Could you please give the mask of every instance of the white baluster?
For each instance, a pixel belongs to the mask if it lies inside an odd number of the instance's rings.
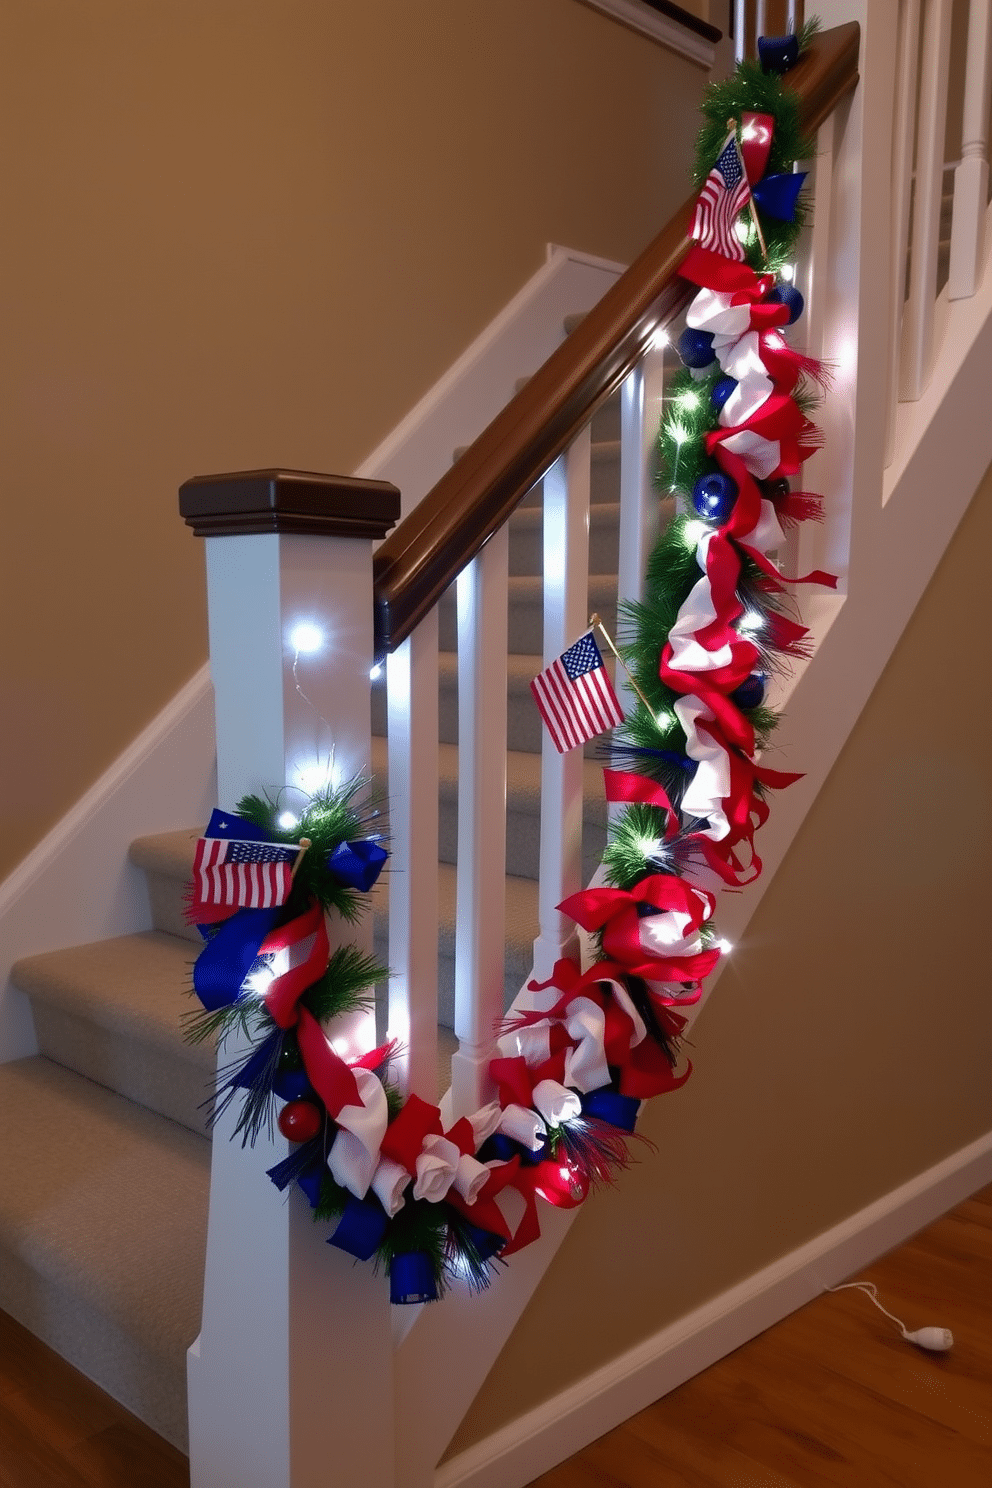
[[[435,607],[388,660],[388,740],[391,852],[389,867],[389,1037],[398,1039],[404,1051],[393,1063],[393,1072],[402,1089],[434,1102],[437,1093],[438,857],[438,615]]]
[[[548,471],[543,482],[544,558],[544,666],[549,665],[584,632],[588,618],[588,563],[591,439],[588,426]],[[539,885],[539,936],[534,943],[534,970],[537,980],[547,979],[557,959],[573,947],[575,924],[556,910],[562,899],[581,888],[583,797],[583,749],[559,754],[546,729],[542,737],[541,827]]]
[[[488,1066],[494,1050],[494,1026],[504,1012],[505,905],[508,527],[494,534],[457,581],[458,623],[459,749],[457,900],[455,975],[455,1026],[460,1048],[452,1057],[451,1114],[456,1118],[476,1109],[492,1095]]]
[[[906,286],[910,215],[913,179],[913,146],[917,99],[917,79],[920,27],[920,0],[904,0],[899,10],[895,106],[893,119],[891,276],[890,289],[890,365],[887,416],[886,464],[890,463],[894,449],[896,396]]]
[[[969,298],[975,291],[979,266],[983,252],[989,173],[987,134],[992,80],[992,0],[970,0],[962,133],[962,158],[955,171],[948,295],[950,299]]]
[[[943,159],[949,62],[952,0],[925,0],[923,33],[909,293],[903,324],[900,399],[913,402],[920,397],[928,379],[932,357],[933,324],[943,173]]]
[[[756,0],[755,13],[755,46],[756,48],[757,37],[766,35],[767,27],[767,9],[766,0]]]
[[[659,534],[661,494],[655,484],[656,450],[663,410],[665,363],[665,343],[658,339],[649,349],[621,388],[621,465],[620,488],[621,499],[618,580],[618,600],[638,601],[643,597],[647,559]],[[622,670],[618,675],[618,695],[626,710],[634,701],[634,695]]]
[[[734,27],[735,61],[739,62],[745,59],[746,53],[747,31],[747,5],[746,0],[735,0],[734,7]]]

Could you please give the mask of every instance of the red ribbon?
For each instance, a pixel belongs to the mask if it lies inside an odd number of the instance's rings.
[[[298,1005],[301,995],[320,978],[327,966],[330,952],[323,909],[315,900],[306,912],[270,934],[259,947],[259,956],[287,950],[313,936],[313,945],[303,961],[271,982],[262,998],[270,1015],[279,1028],[296,1027],[298,1043],[306,1075],[332,1117],[336,1117],[345,1105],[363,1105],[353,1071],[331,1047],[319,1023],[305,1007]]]
[[[752,112],[743,112],[741,118],[740,149],[749,183],[753,185],[764,176],[766,168],[774,131],[774,117],[768,114]]]
[[[679,825],[677,814],[662,786],[649,778],[632,772],[625,772],[603,768],[606,801],[612,803],[641,804],[650,805],[666,813],[665,840],[669,840],[677,834]]]
[[[675,876],[658,874],[644,879],[631,891],[603,887],[585,890],[568,898],[557,907],[588,931],[603,929],[603,951],[627,973],[651,982],[698,982],[709,974],[719,958],[719,951],[712,949],[688,955],[647,957],[640,941],[640,917],[637,906],[645,903],[662,912],[675,911],[688,916],[688,928],[695,933],[713,913],[712,897]]]
[[[416,1173],[416,1162],[422,1151],[424,1138],[429,1135],[441,1135],[443,1131],[440,1109],[411,1093],[397,1116],[388,1126],[380,1147],[383,1156],[396,1162],[412,1175]]]

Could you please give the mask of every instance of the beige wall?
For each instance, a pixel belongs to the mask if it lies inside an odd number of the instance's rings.
[[[693,1032],[694,1073],[685,1088],[646,1107],[640,1127],[659,1149],[585,1207],[457,1435],[452,1450],[468,1445],[662,1327],[992,1129],[992,989],[987,932],[992,861],[992,696],[974,645],[977,597],[987,593],[992,533],[992,476],[990,471],[853,733]]]
[[[0,663],[4,692],[0,877],[36,842],[206,657],[202,550],[177,517],[176,487],[193,473],[278,464],[347,474],[357,465],[542,261],[547,240],[627,261],[683,198],[703,73],[574,0],[370,0],[347,5],[318,0],[85,0],[9,0],[4,9],[0,133],[5,152],[2,386],[4,553]]]

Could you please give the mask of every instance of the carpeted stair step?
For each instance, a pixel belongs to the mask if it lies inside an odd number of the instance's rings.
[[[11,974],[13,983],[30,998],[42,1055],[202,1135],[206,1130],[203,1105],[212,1087],[215,1062],[213,1047],[187,1044],[182,1035],[182,1017],[197,1006],[187,993],[196,950],[187,939],[152,931],[28,957],[15,964]]]
[[[507,837],[506,858],[507,872],[514,876],[537,879],[539,870],[541,785],[541,756],[515,751],[507,754]],[[452,865],[457,862],[457,820],[458,754],[456,746],[443,744],[439,746],[439,860]],[[601,765],[589,759],[584,766],[584,790],[586,801],[584,825],[584,869],[587,880],[598,865],[605,843],[607,817]],[[386,741],[376,736],[373,740],[372,765],[375,778],[387,787]]]
[[[540,655],[543,650],[543,577],[539,575],[512,575],[509,580],[508,640],[510,653]],[[613,575],[596,574],[589,577],[589,606],[599,614],[612,635],[615,629],[617,597],[617,581],[615,571]],[[456,603],[454,593],[450,590],[442,598],[438,606],[439,626],[439,647],[442,652],[456,653],[457,643]]]
[[[206,1233],[210,1146],[205,1139],[42,1057],[0,1066],[0,1126],[5,1134],[0,1155],[0,1306],[179,1448],[186,1451],[186,1350],[199,1332]]]

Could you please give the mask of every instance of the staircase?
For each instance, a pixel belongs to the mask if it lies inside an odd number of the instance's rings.
[[[187,1045],[180,1033],[190,974],[201,938],[183,919],[183,890],[190,877],[197,827],[136,839],[129,856],[146,877],[153,930],[30,957],[15,964],[12,981],[31,1001],[40,1055],[0,1066],[0,1123],[8,1134],[0,1169],[0,1305],[174,1444],[187,1450],[186,1353],[200,1329],[211,1149],[202,1111],[216,1063],[211,1047]],[[508,1004],[530,972],[537,921],[541,727],[528,684],[541,666],[541,495],[539,487],[512,519],[507,834],[507,940],[505,982]],[[439,1094],[448,1086],[453,1049],[455,882],[457,851],[457,694],[454,595],[441,605],[439,840],[441,907],[439,934]],[[619,404],[614,397],[594,419],[589,596],[610,628],[615,620],[619,500]],[[591,877],[605,844],[606,813],[601,770],[590,744],[585,767],[584,873]],[[374,691],[373,772],[386,786],[385,711],[380,687]],[[388,886],[376,909],[376,952],[387,962]]]
[[[208,1050],[188,1048],[178,1031],[195,937],[182,922],[180,895],[192,856],[193,823],[181,831],[136,841],[131,858],[147,875],[153,931],[23,959],[13,982],[31,1001],[40,1053],[0,1067],[0,1115],[7,1137],[0,1165],[0,1304],[176,1443],[186,1446],[186,1352],[200,1326],[211,1151],[198,1106],[213,1069]],[[259,1173],[264,1152],[240,1153],[219,1140],[215,1151],[203,1355],[191,1355],[194,1481],[208,1488],[234,1481],[216,1468],[247,1456],[258,1484],[285,1483],[300,1451],[310,1485],[328,1398],[337,1404],[344,1477],[425,1488],[467,1408],[567,1232],[568,1220],[552,1211],[542,1241],[519,1256],[498,1290],[390,1319],[380,1282],[326,1250],[297,1206],[274,1207]],[[813,241],[813,261],[844,264],[812,311],[818,336],[852,353],[859,375],[842,366],[827,430],[830,467],[810,484],[839,494],[827,565],[844,570],[850,550],[862,565],[849,591],[810,616],[821,648],[815,664],[797,680],[784,734],[808,770],[807,784],[779,809],[762,841],[770,877],[850,731],[954,527],[954,513],[933,501],[932,445],[951,443],[948,388],[973,401],[988,378],[959,375],[967,359],[991,361],[985,301],[967,320],[942,305],[956,355],[943,358],[931,388],[933,295],[919,310],[926,328],[914,341],[924,398],[894,415],[896,456],[886,476],[882,448],[891,361],[885,329],[869,335],[877,307],[898,327],[903,299],[888,283],[888,253],[873,252],[866,205],[889,178],[888,152],[868,148],[885,134],[892,112],[894,40],[874,17],[867,50],[885,79],[820,136],[826,237]],[[543,654],[541,508],[533,494],[524,498],[510,522],[506,888],[507,910],[502,1006],[529,973],[539,926],[536,889],[541,796],[540,725],[527,688]],[[597,402],[654,342],[661,285],[672,285],[675,268],[645,270],[638,261],[629,317],[608,346],[601,319],[581,344],[589,363],[601,332],[599,390],[587,391],[586,416],[594,403],[589,603],[611,625],[616,599],[619,438],[617,405]],[[448,1028],[459,1018],[454,998],[458,716],[453,596],[448,592],[439,605],[439,1021]],[[586,808],[582,851],[586,877],[598,861],[606,825],[599,773],[589,750],[583,768]],[[259,1321],[233,1282],[256,1275],[260,1261],[273,1272],[266,1295],[280,1301]],[[544,468],[540,434],[530,438],[526,479],[508,456],[504,483],[526,489]],[[989,459],[984,445],[961,451],[961,509]],[[373,770],[387,775],[384,698],[374,687]],[[484,484],[487,434],[466,455],[467,483]],[[365,703],[340,712],[367,755]],[[658,252],[677,265],[685,224],[675,219]],[[731,906],[723,923],[732,937],[761,892]],[[936,250],[914,240],[912,286]],[[386,903],[379,902],[375,928],[379,953],[386,959]],[[858,320],[861,294],[873,312],[861,318],[861,345],[840,339]],[[275,1434],[287,1435],[272,1445],[280,1470],[268,1476],[260,1454]],[[397,650],[417,636],[398,604]],[[393,1411],[405,1456],[393,1474]],[[372,1403],[361,1393],[391,1378],[395,1387]],[[300,1360],[320,1360],[319,1380],[296,1373]],[[461,1027],[458,1060],[479,1054]],[[878,576],[878,604],[860,577],[866,570]],[[564,446],[549,435],[543,452],[553,461]],[[325,1359],[330,1332],[349,1343]],[[441,1085],[453,1039],[441,1039]],[[380,1427],[369,1440],[359,1402]],[[497,548],[495,521],[479,560]],[[439,1360],[447,1371],[442,1392],[434,1386]],[[886,561],[895,550],[908,556],[899,570]],[[252,1378],[232,1377],[233,1358]]]

